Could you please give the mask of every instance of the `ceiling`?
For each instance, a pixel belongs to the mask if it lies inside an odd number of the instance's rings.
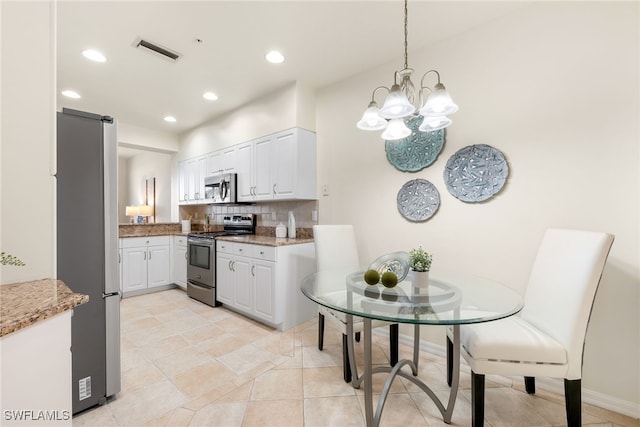
[[[110,115],[128,124],[164,132],[181,133],[295,81],[318,88],[391,61],[397,61],[398,70],[403,66],[403,1],[237,1],[81,1],[61,1],[57,3],[57,106]],[[440,1],[409,1],[409,52],[468,30],[523,6],[522,2]],[[139,37],[183,55],[175,62],[144,49],[133,47]],[[95,63],[84,58],[80,52],[88,48],[100,50],[107,58],[106,63]],[[281,51],[286,59],[282,64],[269,64],[263,57],[272,48]],[[82,95],[82,99],[68,99],[58,93],[66,89],[73,89]],[[206,91],[215,92],[220,99],[208,102],[201,95]],[[162,118],[168,115],[176,116],[177,122],[168,124]]]

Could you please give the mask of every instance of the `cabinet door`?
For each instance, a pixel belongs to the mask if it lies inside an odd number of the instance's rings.
[[[253,312],[253,297],[252,286],[251,263],[249,258],[239,257],[235,257],[233,262],[234,286],[234,302],[235,307],[249,313]]]
[[[163,245],[161,246],[149,246],[148,249],[147,272],[147,283],[149,288],[164,285],[171,283],[171,274],[170,267],[171,263],[170,252],[170,245]]]
[[[186,161],[185,166],[186,183],[187,201],[192,202],[196,199],[196,194],[197,190],[196,181],[197,163],[196,159],[191,159]]]
[[[296,143],[294,131],[290,131],[279,135],[274,138],[272,151],[273,155],[273,182],[274,198],[279,199],[285,199],[292,198],[295,194],[296,172],[297,168],[296,159]]]
[[[174,283],[181,287],[181,288],[186,289],[187,271],[187,246],[179,245],[175,245],[174,248],[173,260],[174,276]]]
[[[184,203],[188,200],[187,167],[186,162],[180,162],[178,165],[178,195],[179,203]]]
[[[225,173],[229,173],[236,172],[236,148],[237,147],[233,146],[228,148],[217,151],[209,155],[209,170],[211,174]]]
[[[222,161],[222,172],[226,173],[236,172],[236,147],[231,147],[223,150]]]
[[[237,193],[239,201],[251,201],[254,199],[253,192],[253,166],[254,158],[253,160],[254,147],[252,142],[241,144],[237,147]]]
[[[232,256],[219,252],[216,255],[216,299],[224,304],[233,305],[233,296],[234,276],[231,268],[232,262]]]
[[[208,160],[206,156],[204,156],[197,159],[196,164],[197,164],[195,178],[197,189],[195,194],[196,200],[201,201],[205,201],[206,198],[204,181],[207,176],[209,176],[208,167]]]
[[[255,147],[254,190],[255,200],[264,200],[273,198],[272,178],[272,137],[265,138],[255,141]]]
[[[209,154],[208,159],[208,172],[210,176],[215,174],[222,173],[223,169],[223,161],[222,159],[223,155],[223,151],[219,151]]]
[[[122,282],[123,292],[139,290],[147,288],[147,247],[134,247],[132,248],[125,248],[121,250],[123,255],[122,260]]]
[[[254,282],[254,308],[255,315],[263,319],[272,323],[276,323],[280,320],[275,318],[275,263],[266,261],[254,260],[252,270],[252,274]]]

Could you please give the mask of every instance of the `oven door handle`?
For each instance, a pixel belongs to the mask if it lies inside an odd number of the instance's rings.
[[[188,280],[188,283],[192,285],[193,286],[204,289],[211,289],[211,287],[209,286],[204,285],[193,281],[192,280]]]

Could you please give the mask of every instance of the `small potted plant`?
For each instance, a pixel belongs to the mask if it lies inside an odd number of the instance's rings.
[[[414,287],[428,287],[429,273],[432,262],[432,255],[425,251],[421,244],[416,248],[411,249],[409,253],[409,265],[413,278],[412,282]]]
[[[1,265],[22,266],[26,265],[20,259],[10,254],[5,252],[1,252],[0,254],[1,260]]]

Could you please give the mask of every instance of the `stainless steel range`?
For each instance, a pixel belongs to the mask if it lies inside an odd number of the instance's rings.
[[[227,215],[223,220],[224,230],[220,231],[197,233],[192,233],[188,235],[187,293],[192,298],[211,306],[221,305],[216,302],[216,286],[215,282],[216,274],[216,259],[215,250],[216,246],[215,239],[219,236],[249,234],[255,234],[255,218],[253,214]]]

